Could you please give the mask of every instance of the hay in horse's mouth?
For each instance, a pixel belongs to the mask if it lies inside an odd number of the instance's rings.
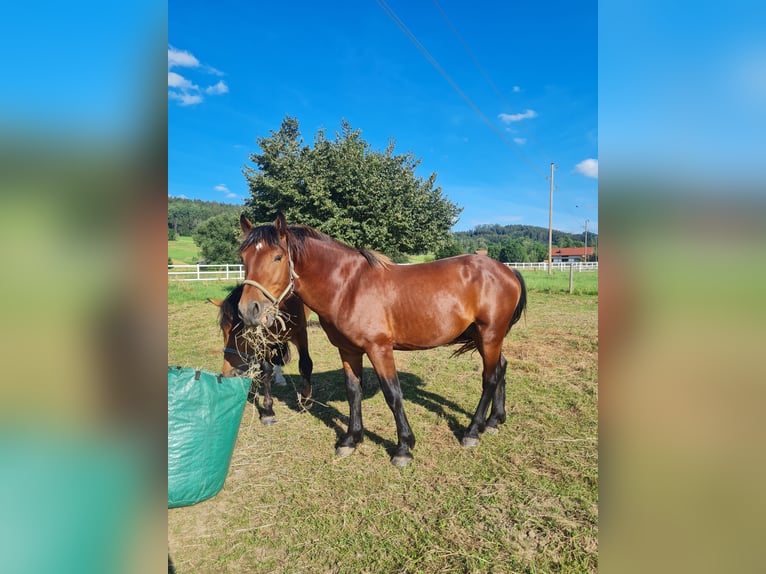
[[[254,379],[259,379],[262,373],[261,363],[271,361],[274,348],[286,341],[285,335],[287,331],[287,326],[281,312],[277,310],[270,318],[271,320],[255,326],[245,326],[237,337],[242,340],[250,358],[245,376]]]

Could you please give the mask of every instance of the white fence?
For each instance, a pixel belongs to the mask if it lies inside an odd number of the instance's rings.
[[[168,280],[173,281],[229,280],[244,280],[243,264],[201,265],[168,265]],[[574,271],[598,271],[598,262],[552,262],[552,269],[559,271],[568,271],[571,266]],[[516,263],[506,263],[506,265],[522,270],[526,269],[537,270],[547,270],[548,266],[547,262],[530,263],[525,261]]]
[[[570,265],[574,271],[598,271],[598,262],[552,262],[551,265],[552,270],[563,271],[569,271]],[[548,270],[548,262],[538,262],[534,263],[526,262],[519,262],[517,263],[506,263],[506,265],[522,270],[526,269],[537,270]]]
[[[172,281],[189,281],[212,280],[244,280],[243,264],[229,264],[209,265],[199,264],[197,265],[168,265],[168,279]]]

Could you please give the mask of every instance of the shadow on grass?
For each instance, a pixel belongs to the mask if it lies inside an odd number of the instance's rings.
[[[338,370],[312,374],[312,396],[314,400],[312,405],[308,410],[299,405],[297,397],[297,387],[292,386],[299,378],[288,377],[288,385],[281,387],[272,386],[272,395],[292,410],[296,412],[302,412],[315,417],[336,433],[336,447],[346,432],[346,426],[342,426],[339,421],[344,425],[348,425],[348,410],[344,414],[328,403],[332,401],[347,401],[343,369]],[[362,382],[362,401],[374,396],[380,391],[374,371],[370,368],[364,368]],[[385,448],[391,455],[395,451],[396,444],[365,428],[364,433],[365,438]]]
[[[473,415],[454,402],[440,395],[426,390],[422,379],[410,373],[399,372],[399,377],[404,399],[420,405],[436,415],[447,420],[448,426],[458,442],[460,442]],[[468,420],[461,423],[458,419],[458,414],[465,416]]]
[[[297,395],[297,388],[293,386],[299,377],[288,377],[289,385],[282,387],[272,386],[273,397],[295,412],[306,412],[322,422],[336,433],[336,446],[345,434],[348,421],[348,408],[342,412],[328,403],[336,401],[347,401],[346,395],[343,370],[337,370],[312,374],[312,382],[314,405],[307,411],[298,404]],[[399,372],[400,383],[405,403],[410,402],[420,405],[439,417],[446,419],[449,428],[458,442],[460,442],[473,415],[451,400],[425,389],[425,383],[419,376],[408,372]],[[362,379],[363,401],[376,395],[381,390],[373,368],[364,368]],[[364,428],[365,438],[383,447],[393,456],[397,446],[393,441],[384,438]],[[391,419],[392,432],[395,432],[395,423],[392,414]],[[364,401],[361,407],[364,414]]]

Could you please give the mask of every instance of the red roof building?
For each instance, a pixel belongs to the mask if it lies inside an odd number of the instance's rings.
[[[594,247],[590,246],[586,248],[584,247],[558,248],[554,247],[551,254],[551,260],[554,262],[575,262],[582,261],[593,258],[595,252]]]

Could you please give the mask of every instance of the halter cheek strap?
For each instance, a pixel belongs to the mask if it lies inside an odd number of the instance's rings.
[[[258,282],[246,278],[243,283],[256,287],[276,308],[287,296],[291,294],[294,288],[294,280],[299,277],[294,270],[294,265],[291,257],[290,257],[288,251],[289,275],[289,281],[284,291],[276,298],[271,292]]]

